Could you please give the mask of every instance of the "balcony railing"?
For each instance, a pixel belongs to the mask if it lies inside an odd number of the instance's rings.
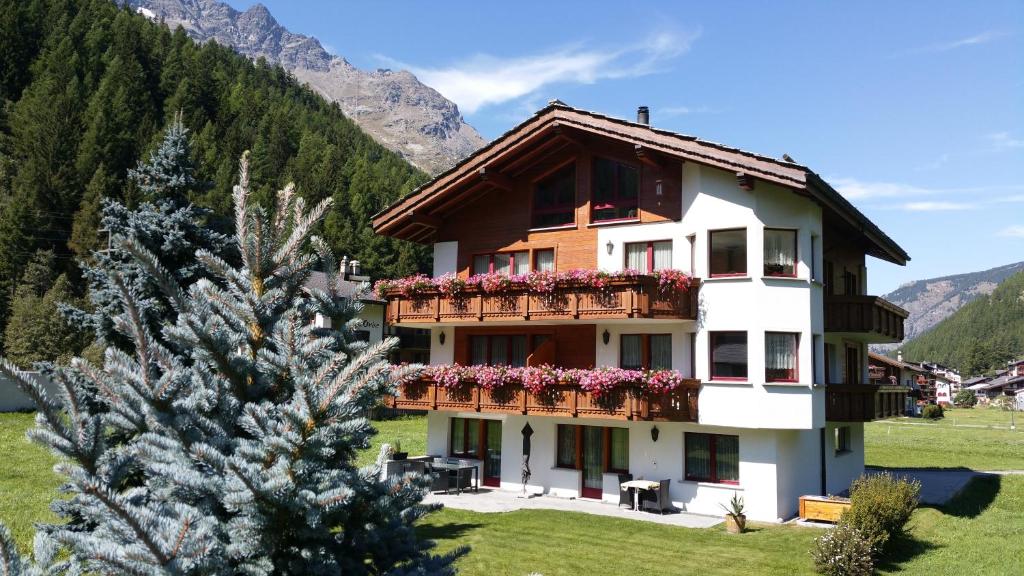
[[[464,294],[454,297],[431,291],[418,296],[408,297],[395,290],[386,294],[387,306],[387,321],[392,324],[489,322],[506,321],[600,320],[624,318],[673,319],[696,319],[699,280],[693,279],[690,289],[682,291],[661,291],[652,277],[642,276],[637,278],[612,280],[606,289],[597,290],[561,282],[551,294],[530,293],[524,285],[499,294],[488,294],[477,288],[468,288]]]
[[[884,386],[864,384],[828,384],[826,388],[826,420],[844,422],[863,422],[904,415],[905,399],[910,392],[909,388],[901,386]]]
[[[669,393],[661,395],[636,395],[624,390],[596,397],[576,386],[559,386],[550,388],[539,394],[528,392],[520,386],[511,385],[490,391],[471,382],[455,389],[444,388],[429,379],[401,384],[398,396],[391,398],[390,407],[402,409],[500,413],[545,416],[683,422],[696,422],[700,380],[686,380],[683,385]]]
[[[884,342],[901,342],[904,337],[904,321],[908,315],[907,311],[877,296],[826,296],[824,300],[824,323],[826,332],[853,333],[866,335],[868,341],[877,343]]]

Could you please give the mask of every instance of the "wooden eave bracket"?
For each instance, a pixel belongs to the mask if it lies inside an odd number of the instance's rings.
[[[736,178],[738,187],[744,190],[751,191],[755,188],[755,181],[754,177],[744,172],[736,172]]]
[[[439,217],[427,214],[420,213],[416,213],[412,211],[407,211],[406,216],[409,223],[419,225],[427,228],[436,229],[440,227],[443,221]]]
[[[478,173],[481,179],[494,187],[504,191],[511,192],[513,189],[513,182],[509,177],[493,169],[485,168],[479,169]]]
[[[634,147],[636,158],[642,163],[651,167],[663,170],[665,163],[663,156],[657,152],[640,144],[636,144]]]

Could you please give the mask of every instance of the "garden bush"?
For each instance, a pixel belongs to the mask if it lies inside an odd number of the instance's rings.
[[[879,554],[893,537],[903,534],[905,526],[918,503],[921,485],[919,481],[896,477],[888,473],[863,475],[851,484],[851,507],[841,517],[840,523],[850,525],[858,530],[868,543],[875,554]]]
[[[828,576],[870,576],[873,572],[873,562],[871,546],[858,529],[848,523],[840,522],[837,526],[816,539],[811,553],[817,573]]]
[[[941,405],[934,405],[930,404],[925,406],[922,411],[922,417],[926,419],[935,420],[942,418],[944,415],[944,411]]]
[[[976,393],[972,390],[963,389],[958,391],[954,399],[954,404],[959,407],[966,407],[964,408],[974,407],[977,403],[977,398]]]

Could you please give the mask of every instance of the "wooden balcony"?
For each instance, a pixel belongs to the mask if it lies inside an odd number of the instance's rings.
[[[907,311],[877,296],[825,296],[824,301],[824,323],[826,332],[858,334],[866,341],[874,343],[893,342],[901,342],[904,337],[904,322],[908,315]]]
[[[684,385],[665,395],[636,397],[624,390],[597,398],[576,386],[559,386],[538,394],[527,392],[520,386],[508,386],[496,391],[484,389],[471,382],[455,390],[445,388],[428,379],[401,385],[398,396],[390,398],[389,406],[400,409],[498,413],[546,416],[680,422],[696,422],[700,380],[685,380]]]
[[[551,295],[530,294],[525,286],[500,294],[488,294],[474,287],[458,297],[451,297],[435,292],[416,297],[406,297],[396,290],[387,294],[387,321],[392,324],[417,324],[578,320],[599,321],[609,319],[632,318],[696,320],[699,279],[694,279],[692,287],[685,291],[662,293],[652,277],[645,276],[632,279],[612,280],[606,290],[597,290],[561,283]]]
[[[905,397],[911,392],[909,388],[901,386],[884,386],[864,384],[828,384],[826,388],[826,420],[841,422],[863,422],[904,415]]]

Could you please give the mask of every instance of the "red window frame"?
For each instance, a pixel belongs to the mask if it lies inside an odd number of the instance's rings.
[[[674,251],[674,246],[671,239],[664,239],[641,242],[630,242],[624,243],[623,256],[623,269],[628,268],[628,259],[629,247],[633,246],[642,245],[646,245],[646,271],[643,273],[650,274],[654,272],[654,244],[659,243],[669,243],[671,249]]]
[[[608,158],[600,157],[595,157],[591,169],[591,222],[635,221],[639,219],[639,199],[641,184],[641,172],[636,166]],[[598,205],[596,200],[597,164],[596,160],[609,162],[613,166],[612,185],[612,199],[603,201],[606,203]],[[636,173],[637,190],[632,198],[623,197],[620,187],[619,173],[620,169],[627,169]],[[635,216],[604,218],[598,218],[596,213],[600,210],[617,210],[632,208],[637,212]]]
[[[747,228],[730,228],[728,229],[709,230],[708,235],[708,276],[713,278],[720,277],[745,277],[748,275],[747,264],[747,250],[748,244],[747,237]],[[712,256],[714,248],[714,236],[716,233],[731,232],[735,232],[741,230],[744,234],[744,247],[743,272],[714,273],[712,269],[713,261]]]
[[[627,434],[626,451],[627,467],[629,460],[629,444],[628,440],[629,428],[620,426],[616,427],[567,424],[557,424],[555,446],[556,458],[555,467],[560,469],[583,470],[583,428],[587,427],[598,428],[602,430],[602,470],[606,473],[628,473],[628,469],[613,468],[612,464],[611,449],[612,451],[611,432],[613,428],[625,429]],[[560,458],[559,450],[562,433],[573,433],[574,451],[572,462],[565,461]]]
[[[798,276],[798,263],[799,259],[798,250],[798,231],[794,229],[780,228],[769,228],[765,227],[764,232],[785,232],[792,233],[793,237],[793,257],[792,266],[793,270],[792,274],[774,273],[767,271],[767,261],[763,261],[762,265],[763,271],[763,275],[769,277],[794,278]],[[812,265],[812,280],[813,278],[813,264]],[[813,245],[813,236],[812,238],[812,247]],[[813,262],[813,254],[812,261]]]
[[[788,332],[765,332],[765,382],[799,382],[799,338],[801,334]],[[768,334],[790,336],[793,338],[795,365],[788,376],[775,378],[769,376],[769,370],[773,370],[767,367],[767,338]]]
[[[526,346],[526,354],[527,358],[532,351],[530,345],[532,340],[529,334],[498,334],[494,335],[486,334],[474,334],[469,336],[469,364],[473,365],[473,339],[482,338],[486,339],[487,345],[487,365],[507,365],[511,366],[512,344],[513,338],[524,338]],[[502,339],[506,341],[505,344],[508,355],[505,362],[501,364],[496,364],[494,360],[493,343],[495,339]],[[526,358],[524,358],[524,367],[526,364]]]
[[[728,381],[748,381],[750,373],[749,370],[749,334],[745,331],[716,331],[710,332],[709,358],[709,372],[711,380]],[[716,344],[716,339],[723,334],[743,334],[747,339],[747,356],[746,360],[747,372],[747,376],[743,377],[737,376],[720,376],[714,374],[715,360],[714,356]]]
[[[739,470],[737,465],[737,479],[724,479],[718,478],[717,461],[718,450],[717,449],[717,441],[719,437],[727,437],[736,438],[738,452],[739,438],[737,435],[728,435],[688,432],[686,432],[684,442],[684,468],[687,461],[690,450],[690,439],[699,436],[708,437],[708,441],[710,460],[710,476],[706,478],[701,477],[691,474],[689,469],[685,469],[685,480],[692,481],[734,485],[739,485]]]
[[[508,254],[510,258],[510,262],[509,266],[510,270],[515,270],[516,260],[516,254],[525,254],[528,264],[528,269],[531,261],[530,250],[516,250],[512,251],[500,251],[488,253],[477,253],[472,255],[471,266],[472,274],[494,273],[494,256]],[[476,259],[481,256],[488,256],[488,269],[485,271],[480,271],[476,269]]]
[[[671,340],[671,333],[647,334],[638,334],[632,333],[630,334],[620,334],[620,339],[619,362],[620,368],[629,369],[634,369],[647,370],[651,369],[652,361],[652,354],[651,337],[667,337]],[[638,368],[628,368],[622,364],[623,358],[623,337],[639,336],[641,339],[641,359],[642,365]]]
[[[532,188],[531,201],[531,228],[555,228],[575,226],[576,218],[576,203],[578,195],[578,181],[575,161],[555,169],[535,181]],[[573,189],[572,200],[567,203],[556,204],[538,209],[536,199],[539,186],[549,181],[554,180],[562,176],[564,172],[570,170],[573,174]],[[567,222],[560,224],[538,224],[537,219],[538,215],[563,214],[561,213],[571,214],[572,218]]]
[[[552,256],[552,264],[553,268],[552,271],[557,271],[557,263],[556,256],[554,248],[542,248],[540,249],[534,249],[531,259],[531,270],[536,271],[538,270],[537,263],[538,259],[538,255],[542,253],[550,252]]]
[[[449,425],[449,455],[453,457],[476,458],[480,457],[480,449],[484,444],[485,427],[482,419],[476,418],[471,418],[451,417]],[[454,440],[454,435],[452,432],[458,420],[461,420],[463,427],[463,445],[460,450],[456,450],[453,444]],[[469,431],[472,424],[478,427],[477,436],[477,452],[469,452]]]

